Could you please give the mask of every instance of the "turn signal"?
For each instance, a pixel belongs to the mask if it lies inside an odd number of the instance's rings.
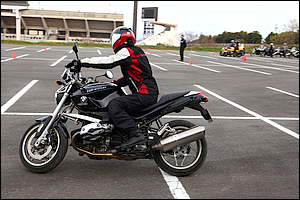
[[[196,94],[202,97],[202,98],[200,103],[204,103],[208,102],[208,98],[201,93],[200,92]]]
[[[64,85],[64,83],[62,81],[58,80],[56,80],[55,83],[60,86],[60,85]]]

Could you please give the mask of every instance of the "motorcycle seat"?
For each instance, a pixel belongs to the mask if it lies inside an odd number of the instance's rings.
[[[161,97],[158,102],[154,104],[139,111],[140,113],[148,111],[157,107],[165,103],[178,98],[183,96],[189,93],[189,91],[185,91],[187,92],[182,92],[174,93],[166,94]]]

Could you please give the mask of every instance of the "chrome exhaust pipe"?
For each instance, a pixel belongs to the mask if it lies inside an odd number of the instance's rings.
[[[193,141],[199,140],[203,138],[205,134],[205,126],[195,126],[185,131],[181,132],[178,134],[172,135],[159,141],[159,143],[153,146],[152,147],[153,150],[160,150],[163,152],[169,151],[170,150],[176,147],[187,144]]]

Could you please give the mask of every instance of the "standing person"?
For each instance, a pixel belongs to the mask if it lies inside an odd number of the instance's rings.
[[[270,43],[269,53],[272,58],[273,56],[274,51],[274,47],[273,43]]]
[[[184,50],[186,47],[186,40],[184,39],[184,35],[181,35],[180,46],[180,61],[183,61],[184,51]]]
[[[118,97],[110,101],[108,105],[108,111],[112,121],[116,128],[122,132],[128,134],[129,138],[127,141],[116,148],[124,148],[133,146],[145,142],[145,137],[140,131],[135,122],[128,113],[136,112],[157,102],[157,98],[159,93],[158,86],[155,79],[152,74],[152,70],[147,57],[141,48],[134,46],[135,40],[134,33],[128,27],[118,27],[112,31],[110,38],[115,55],[113,55],[106,57],[95,57],[82,59],[81,61],[74,60],[65,67],[69,67],[75,66],[74,62],[78,63],[77,71],[82,67],[88,67],[104,69],[110,69],[120,65],[123,76],[119,79],[112,82],[120,87],[123,87],[128,85],[132,93],[131,94]]]
[[[288,47],[286,43],[284,43],[283,46],[283,52],[285,58],[286,56],[286,54],[288,50]]]

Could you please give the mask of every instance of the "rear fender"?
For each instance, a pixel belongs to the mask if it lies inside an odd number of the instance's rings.
[[[185,107],[188,107],[195,110],[200,111],[202,116],[205,118],[203,119],[210,121],[208,122],[212,122],[213,121],[208,110],[208,109],[203,108],[200,104],[208,101],[208,99],[204,96],[196,95],[194,95],[189,98],[191,98],[191,102]]]

